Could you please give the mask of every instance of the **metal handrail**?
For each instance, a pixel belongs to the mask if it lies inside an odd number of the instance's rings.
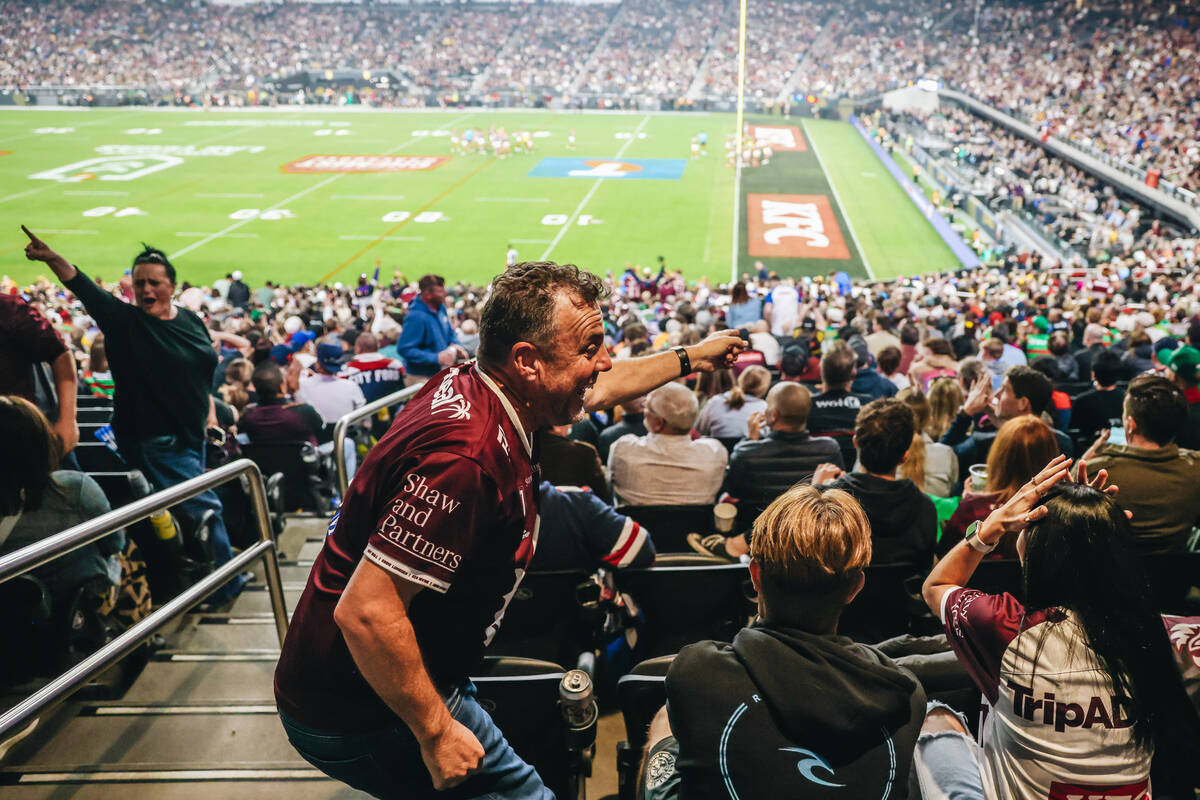
[[[346,434],[349,426],[395,404],[408,401],[421,389],[421,385],[415,385],[385,396],[363,406],[339,418],[335,424],[333,436],[333,453],[336,469],[339,497],[344,498],[349,484],[349,477],[345,466],[344,449]]]
[[[0,558],[0,583],[10,580],[68,553],[210,489],[248,474],[253,511],[259,527],[259,541],[245,550],[30,696],[0,715],[0,740],[125,656],[149,637],[218,589],[258,558],[263,558],[271,605],[281,646],[287,633],[288,621],[275,544],[272,540],[265,487],[258,467],[248,459],[240,459],[159,492],[155,493],[20,549]]]

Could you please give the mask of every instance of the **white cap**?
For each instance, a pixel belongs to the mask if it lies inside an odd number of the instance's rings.
[[[243,273],[239,270],[235,270],[232,274],[232,278],[236,281],[240,281],[243,277]]]
[[[285,320],[284,327],[285,331],[289,336],[300,330],[303,326],[302,320],[296,316],[290,316]]]

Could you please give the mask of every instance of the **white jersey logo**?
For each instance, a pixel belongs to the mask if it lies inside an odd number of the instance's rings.
[[[497,440],[500,445],[506,454],[511,458],[508,442],[505,434],[502,428],[498,427],[497,430]]]
[[[444,410],[452,411],[451,419],[470,419],[470,403],[460,394],[453,389],[453,379],[459,374],[459,368],[451,368],[443,379],[437,390],[433,394],[431,404],[431,414]]]

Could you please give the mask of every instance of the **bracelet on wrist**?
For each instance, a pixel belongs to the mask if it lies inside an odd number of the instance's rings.
[[[680,362],[680,377],[685,377],[691,374],[693,370],[690,363],[690,358],[683,346],[676,346],[671,349],[676,354]]]

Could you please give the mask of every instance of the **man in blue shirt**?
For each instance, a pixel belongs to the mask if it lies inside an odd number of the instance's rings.
[[[442,369],[468,358],[466,351],[458,345],[444,305],[446,294],[444,278],[437,275],[427,274],[418,281],[419,295],[410,302],[397,348],[407,370],[406,385],[422,383]]]

